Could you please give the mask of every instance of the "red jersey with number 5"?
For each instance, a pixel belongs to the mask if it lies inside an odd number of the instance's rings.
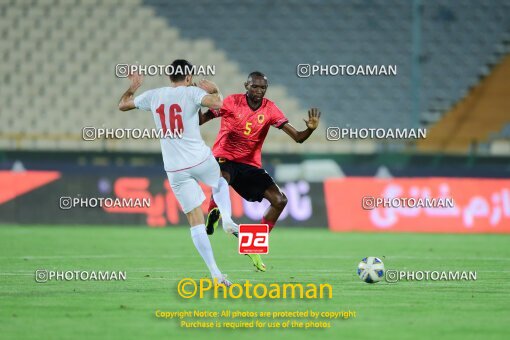
[[[228,96],[224,99],[222,108],[213,112],[216,117],[221,117],[221,127],[213,147],[213,153],[215,157],[221,158],[225,158],[229,160],[254,166],[260,168],[261,166],[261,152],[264,141],[271,125],[277,128],[281,128],[289,121],[276,105],[270,100],[263,98],[261,106],[255,111],[250,108],[247,102],[246,94],[236,94]]]

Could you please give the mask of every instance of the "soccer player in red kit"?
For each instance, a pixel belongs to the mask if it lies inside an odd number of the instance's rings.
[[[303,119],[307,127],[304,131],[298,131],[289,123],[287,118],[273,102],[264,98],[268,85],[267,77],[262,72],[252,72],[245,83],[246,93],[230,95],[224,99],[222,107],[218,110],[209,110],[201,115],[200,125],[214,118],[221,117],[221,127],[213,147],[213,153],[219,163],[222,175],[240,196],[249,201],[260,201],[264,198],[268,200],[270,204],[262,219],[261,224],[268,224],[270,232],[287,203],[287,198],[268,173],[262,168],[261,159],[261,151],[264,141],[271,126],[282,130],[298,143],[304,142],[318,126],[321,112],[316,108],[311,108],[308,112],[308,120]],[[212,197],[211,198],[206,226],[207,233],[212,235],[220,217],[219,211]],[[259,254],[248,254],[256,268],[261,271],[266,271]],[[214,93],[218,91],[214,83],[208,82],[204,88],[208,93]]]

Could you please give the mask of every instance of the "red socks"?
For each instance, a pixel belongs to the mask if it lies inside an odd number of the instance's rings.
[[[264,217],[263,216],[261,223],[262,224],[267,224],[269,227],[269,232],[271,232],[276,222],[268,220]]]

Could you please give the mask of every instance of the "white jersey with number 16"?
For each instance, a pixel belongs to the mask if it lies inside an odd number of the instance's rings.
[[[199,117],[198,113],[202,99],[207,93],[203,90],[197,87],[191,86],[180,86],[176,87],[165,87],[147,91],[138,96],[134,100],[135,106],[140,109],[152,112],[154,119],[157,128],[162,130],[163,134],[172,135],[174,138],[164,138],[160,139],[165,170],[169,172],[181,170],[192,167],[201,163],[206,160],[211,153],[210,149],[204,142],[201,136],[199,125]],[[180,132],[182,138],[178,137]]]

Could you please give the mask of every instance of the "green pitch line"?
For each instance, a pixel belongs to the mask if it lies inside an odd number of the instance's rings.
[[[177,282],[184,277],[199,279],[209,275],[194,247],[187,228],[173,227],[160,229],[121,227],[102,227],[0,226],[0,326],[2,339],[104,339],[195,338],[202,339],[220,336],[233,339],[252,339],[256,337],[307,339],[313,336],[323,339],[507,339],[509,334],[507,323],[510,318],[510,274],[510,235],[456,235],[331,233],[327,229],[276,228],[270,239],[270,254],[264,257],[267,273],[255,272],[249,259],[236,253],[238,240],[220,231],[211,237],[217,263],[233,282],[272,283],[330,283],[333,287],[333,298],[329,300],[215,300],[211,298],[185,300],[178,296],[176,290]],[[237,310],[246,311],[356,311],[356,318],[332,321],[329,329],[278,329],[204,330],[179,328],[179,321],[155,318],[155,311],[185,311],[194,309],[205,311]],[[356,275],[357,264],[364,256],[379,256],[388,268],[404,270],[462,270],[477,271],[477,281],[379,283],[372,285],[361,282]],[[127,273],[127,281],[53,281],[46,283],[35,283],[34,272],[39,269],[57,270],[122,271]]]

